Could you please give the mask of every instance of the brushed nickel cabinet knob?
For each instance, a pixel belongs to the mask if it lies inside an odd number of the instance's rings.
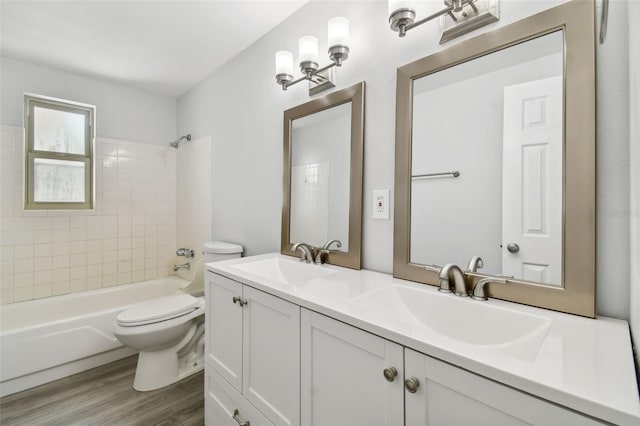
[[[412,377],[406,380],[405,381],[405,387],[409,393],[416,393],[417,390],[419,386],[419,381],[416,377]]]
[[[389,367],[391,368],[386,368],[383,370],[383,374],[385,378],[388,382],[393,382],[397,376],[397,369],[394,367]]]

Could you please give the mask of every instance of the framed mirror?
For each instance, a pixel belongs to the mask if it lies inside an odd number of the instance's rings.
[[[357,269],[361,268],[362,187],[364,128],[364,97],[365,83],[360,83],[284,111],[283,197],[281,254],[296,256],[291,250],[295,242],[303,242],[317,248],[332,240],[340,241],[340,247],[334,243],[325,259],[327,263]]]
[[[595,317],[595,46],[593,2],[574,0],[528,18],[474,38],[399,68],[397,78],[395,210],[394,241],[394,276],[433,285],[439,285],[438,273],[426,270],[423,266],[453,263],[467,270],[468,288],[487,274],[508,276],[507,284],[489,284],[489,294],[493,297],[590,317]],[[482,268],[474,271],[469,262],[474,255],[482,258]]]

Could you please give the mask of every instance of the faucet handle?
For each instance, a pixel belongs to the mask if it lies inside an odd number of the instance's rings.
[[[178,256],[193,257],[194,255],[194,251],[193,249],[185,248],[180,248],[176,250],[176,255]]]
[[[497,275],[495,276],[489,276],[481,279],[475,283],[472,293],[471,298],[475,300],[482,301],[489,300],[485,289],[486,285],[490,283],[507,284],[507,279],[512,277],[501,275]]]
[[[324,263],[323,260],[323,256],[325,255],[329,255],[330,251],[330,250],[322,248],[323,249],[318,249],[317,253],[316,251],[315,259],[314,263],[317,265],[320,265]]]

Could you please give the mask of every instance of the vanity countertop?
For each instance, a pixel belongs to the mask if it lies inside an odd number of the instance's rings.
[[[628,322],[599,316],[596,320],[494,299],[482,302],[438,292],[436,287],[394,278],[390,275],[366,270],[355,270],[329,265],[301,264],[293,257],[273,253],[206,264],[208,270],[264,291],[306,308],[331,317],[444,361],[558,404],[609,422],[624,425],[640,425],[640,406]],[[459,312],[483,312],[491,315],[518,315],[541,324],[527,341],[508,345],[497,342],[479,344],[447,336],[447,328],[462,330],[466,339],[468,329],[481,326],[477,320],[463,325],[448,320],[443,327],[425,327],[423,318],[433,311],[438,302],[453,304]],[[270,265],[276,262],[292,266],[302,273],[295,284],[277,271],[258,273],[261,265]],[[510,333],[509,320],[495,334]],[[428,300],[433,306],[420,311],[420,302]],[[462,314],[459,322],[470,322]]]

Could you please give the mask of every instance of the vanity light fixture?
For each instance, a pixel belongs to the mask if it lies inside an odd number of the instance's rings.
[[[335,73],[332,67],[340,67],[348,57],[350,52],[349,45],[350,32],[348,19],[341,17],[334,17],[328,21],[328,52],[331,63],[321,68],[319,67],[318,38],[309,35],[299,38],[299,66],[303,76],[294,80],[293,72],[293,54],[288,51],[278,51],[275,55],[277,85],[281,85],[283,90],[302,81],[309,80],[310,88],[310,95],[335,86],[333,82]]]
[[[442,34],[440,44],[488,24],[499,20],[499,0],[444,0],[444,8],[416,22],[415,0],[388,0],[390,28],[398,33],[399,37],[404,37],[409,30],[441,16],[442,18]]]

